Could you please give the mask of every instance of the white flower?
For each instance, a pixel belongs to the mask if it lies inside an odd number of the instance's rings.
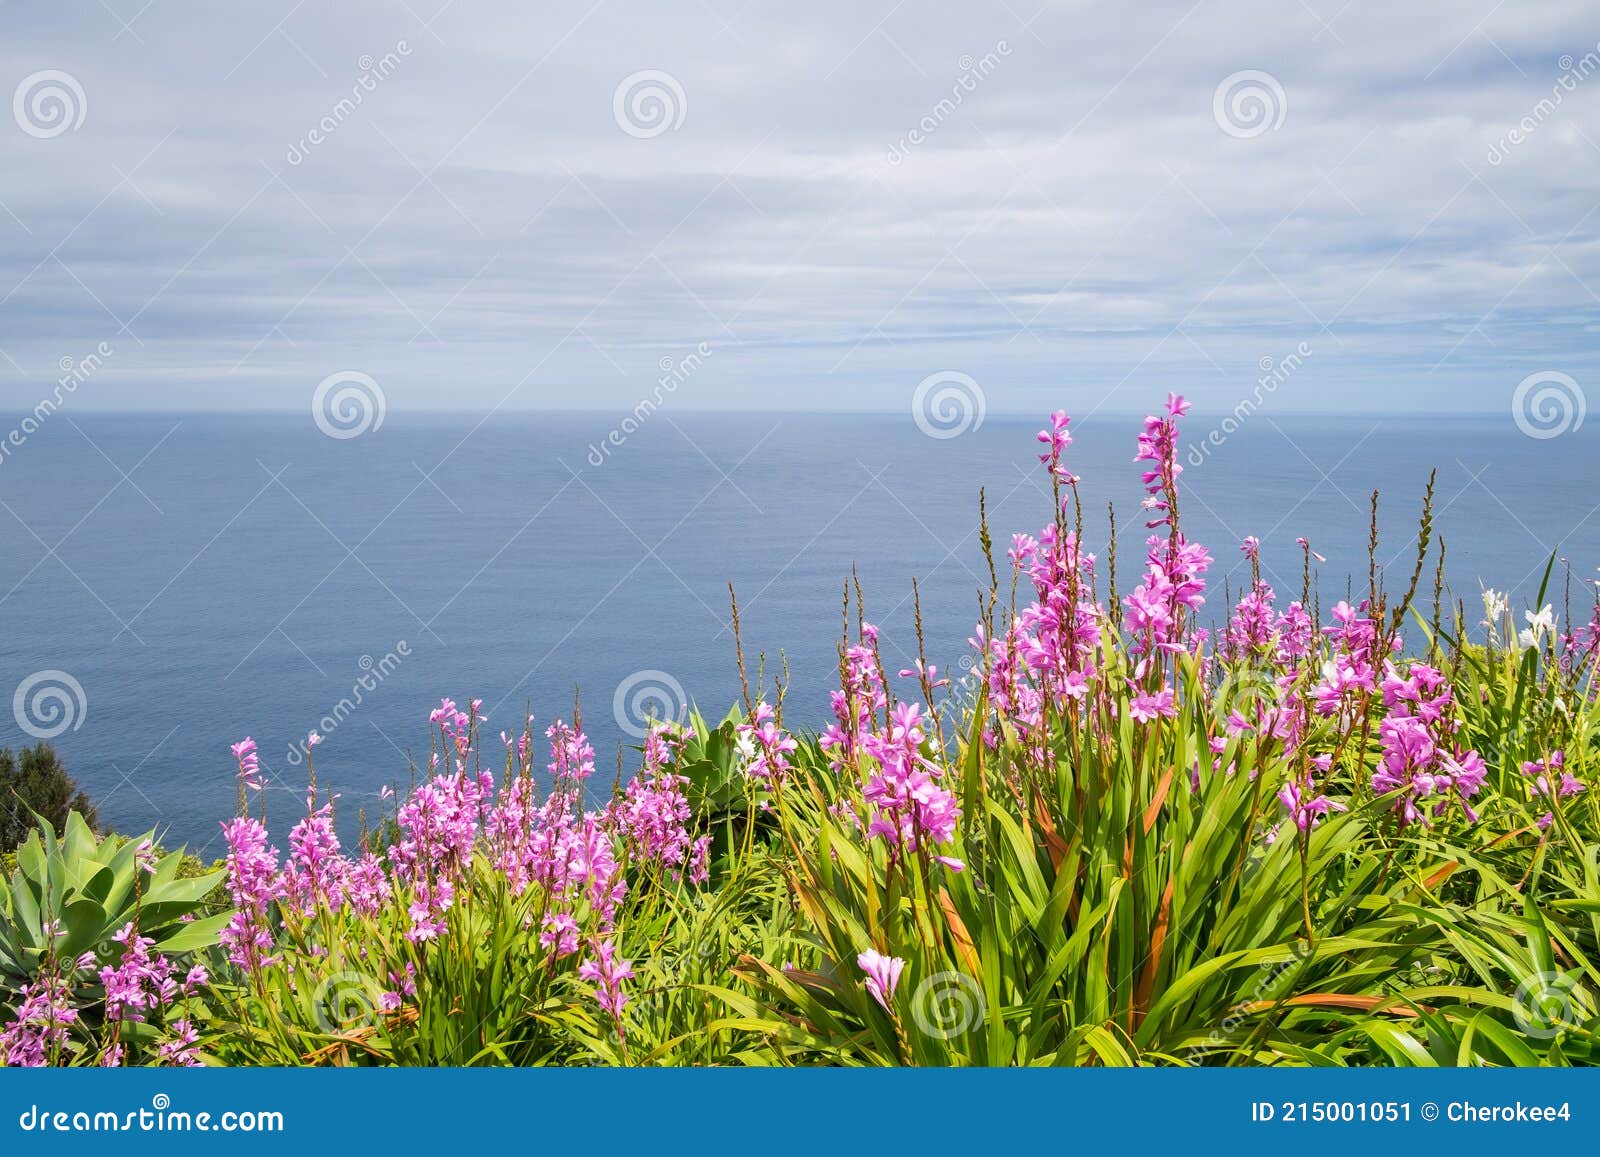
[[[1506,593],[1496,591],[1490,588],[1483,588],[1482,593],[1485,615],[1481,625],[1487,628],[1487,644],[1495,648],[1501,646],[1501,625],[1507,622],[1510,613],[1509,599]]]
[[[1550,603],[1546,605],[1537,612],[1525,612],[1525,618],[1529,626],[1518,634],[1519,643],[1524,647],[1534,646],[1548,634],[1555,632],[1556,620]]]

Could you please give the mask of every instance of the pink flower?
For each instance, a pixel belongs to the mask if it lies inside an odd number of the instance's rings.
[[[299,909],[306,918],[314,917],[322,906],[335,913],[344,905],[346,879],[351,864],[340,853],[340,843],[334,829],[331,802],[309,814],[292,828],[289,835],[290,857],[283,875],[285,898]]]
[[[1039,456],[1040,462],[1046,465],[1054,477],[1069,484],[1076,481],[1061,465],[1062,454],[1066,447],[1071,445],[1072,439],[1068,429],[1070,418],[1065,411],[1058,410],[1050,415],[1050,428],[1037,432],[1037,440],[1048,447],[1047,451]]]
[[[70,1026],[78,1020],[78,1010],[72,1006],[66,981],[45,973],[34,983],[24,985],[20,991],[12,1021],[0,1029],[0,1064],[21,1067],[42,1067],[55,1062],[67,1040]]]
[[[231,751],[237,761],[238,767],[237,777],[245,787],[259,791],[263,786],[259,770],[259,757],[255,741],[249,736],[241,741],[231,746]]]
[[[284,894],[278,871],[278,850],[269,846],[267,830],[257,820],[239,817],[223,825],[226,841],[230,850],[226,860],[228,888],[236,910],[227,926],[219,934],[219,942],[227,950],[231,962],[251,971],[269,962],[273,939],[268,923],[271,904]]]
[[[551,949],[558,958],[575,953],[578,949],[579,926],[570,912],[547,913],[543,919],[539,941],[545,947]]]
[[[871,948],[858,955],[857,964],[866,975],[865,985],[869,993],[887,1010],[892,1011],[890,1003],[906,962],[899,958],[886,956]]]
[[[164,1064],[177,1067],[202,1067],[198,1046],[199,1035],[189,1020],[185,1018],[173,1022],[169,1038],[161,1043],[158,1050],[158,1058]]]
[[[623,1009],[631,1000],[621,989],[622,982],[634,977],[631,961],[615,958],[615,944],[609,940],[601,940],[591,945],[593,955],[581,964],[578,971],[580,978],[596,983],[595,997],[598,1005],[618,1021],[619,1032],[623,1029],[620,1020]]]
[[[144,1020],[144,1013],[170,1003],[177,994],[179,985],[171,978],[171,964],[163,955],[150,951],[155,941],[139,935],[131,922],[113,935],[113,940],[125,947],[117,967],[102,967],[99,976],[105,995],[106,1019],[137,1022]]]
[[[788,756],[798,748],[798,742],[777,726],[775,709],[766,702],[756,703],[752,720],[748,723],[740,724],[737,729],[739,748],[746,761],[745,774],[758,781],[783,780],[792,766]]]
[[[1176,717],[1174,693],[1170,688],[1164,688],[1155,694],[1141,692],[1135,695],[1130,704],[1129,713],[1133,718],[1141,723],[1147,724],[1159,717]]]
[[[942,845],[954,840],[961,811],[953,794],[938,783],[943,769],[920,753],[923,736],[919,705],[903,703],[895,705],[882,731],[868,731],[860,740],[864,753],[878,765],[869,775],[863,789],[863,800],[873,809],[867,835],[881,837],[897,856],[901,850],[916,852],[928,845]]]
[[[1529,793],[1532,798],[1543,798],[1548,801],[1570,797],[1585,791],[1586,785],[1564,769],[1564,751],[1556,749],[1546,761],[1530,761],[1523,764],[1522,769],[1533,781],[1529,786]],[[1537,821],[1539,829],[1548,829],[1554,821],[1554,811],[1544,813]],[[1549,777],[1560,771],[1559,783],[1552,789]]]
[[[415,973],[415,965],[407,961],[404,972],[389,971],[388,977],[391,988],[382,992],[379,997],[378,1005],[380,1012],[393,1013],[401,1007],[406,999],[416,995]]]
[[[925,668],[922,659],[917,659],[912,668],[904,668],[898,671],[898,677],[905,679],[915,678],[920,679],[925,673],[931,686],[936,688],[949,686],[949,678],[943,679],[938,678],[940,668],[934,664],[927,664]]]
[[[673,763],[684,739],[658,724],[647,735],[644,750],[644,768],[628,785],[621,799],[614,804],[610,816],[618,832],[631,849],[635,862],[659,864],[676,881],[687,871],[691,883],[703,882],[707,877],[706,856],[710,841],[693,839],[686,825],[691,821],[692,809],[685,791],[690,780],[672,771]]]
[[[1324,795],[1316,794],[1312,783],[1308,780],[1289,780],[1276,796],[1290,814],[1289,818],[1301,832],[1308,831],[1330,812],[1343,812],[1349,810],[1346,804],[1331,800]]]

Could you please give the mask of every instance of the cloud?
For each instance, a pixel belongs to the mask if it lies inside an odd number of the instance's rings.
[[[1309,344],[1317,354],[1274,403],[1290,409],[1503,409],[1517,380],[1543,369],[1594,379],[1600,150],[1600,24],[1576,1],[1525,11],[1448,3],[1252,4],[824,3],[776,9],[721,0],[669,7],[614,0],[580,6],[386,2],[222,13],[207,4],[112,2],[92,11],[8,4],[0,89],[56,69],[82,86],[83,124],[50,136],[0,123],[0,402],[29,409],[68,359],[110,342],[118,354],[73,404],[110,408],[301,408],[327,374],[353,369],[381,380],[392,409],[630,405],[651,387],[658,362],[708,343],[718,351],[679,404],[720,408],[901,408],[919,380],[944,369],[977,377],[995,411],[1040,409],[1069,392],[1077,409],[1137,409],[1170,387],[1226,410],[1253,384],[1259,363]],[[1260,75],[1268,126],[1232,123],[1217,88],[1235,74]],[[665,123],[617,94],[634,75],[664,76]]]

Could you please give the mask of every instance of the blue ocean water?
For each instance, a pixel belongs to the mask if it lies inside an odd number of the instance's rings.
[[[747,653],[789,667],[791,723],[821,723],[835,674],[842,582],[857,567],[891,667],[913,657],[911,579],[919,579],[931,659],[949,670],[966,650],[984,567],[976,535],[978,487],[983,486],[998,547],[1049,519],[1047,483],[1035,459],[1037,421],[991,416],[980,428],[946,440],[927,437],[907,416],[659,413],[607,449],[618,414],[391,415],[381,428],[347,440],[325,437],[307,416],[55,415],[0,461],[0,747],[33,742],[11,697],[42,672],[69,675],[72,725],[53,739],[72,773],[119,831],[155,828],[212,856],[235,793],[229,744],[248,734],[259,741],[278,817],[297,811],[305,774],[290,746],[314,727],[328,732],[316,755],[319,780],[341,792],[341,826],[427,758],[427,712],[443,696],[483,699],[491,724],[515,732],[528,705],[541,728],[581,696],[583,719],[607,768],[628,736],[613,709],[654,685],[691,698],[716,717],[738,696],[726,584],[739,590]],[[1285,598],[1299,592],[1299,534],[1327,558],[1319,577],[1326,600],[1343,596],[1347,574],[1365,575],[1369,491],[1383,488],[1381,561],[1404,583],[1422,486],[1437,466],[1437,531],[1447,542],[1450,585],[1476,611],[1480,581],[1531,601],[1549,555],[1571,557],[1575,584],[1588,581],[1600,559],[1600,462],[1589,430],[1533,440],[1506,418],[1253,417],[1206,453],[1198,447],[1216,421],[1196,412],[1185,422],[1183,522],[1217,556],[1210,613],[1220,610],[1222,581],[1245,582],[1239,539],[1259,535],[1268,576]],[[1073,468],[1082,476],[1090,538],[1103,541],[1107,501],[1120,512],[1122,589],[1130,587],[1141,552],[1135,417],[1098,415],[1074,425]]]

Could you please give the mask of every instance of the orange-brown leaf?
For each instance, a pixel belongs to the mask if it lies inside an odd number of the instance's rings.
[[[946,889],[941,888],[938,895],[938,900],[950,930],[955,949],[970,976],[976,977],[981,974],[979,959],[971,936]]]

